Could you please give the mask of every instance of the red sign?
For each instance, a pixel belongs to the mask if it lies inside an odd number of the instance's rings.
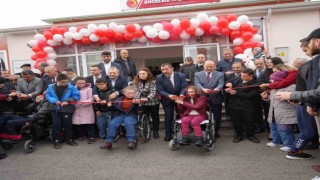
[[[126,5],[128,8],[141,9],[155,8],[173,6],[177,6],[190,4],[209,3],[215,2],[219,2],[221,0],[126,0]]]

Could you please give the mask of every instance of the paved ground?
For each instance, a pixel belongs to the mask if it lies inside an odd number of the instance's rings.
[[[317,175],[320,175],[311,169],[311,165],[316,164],[320,164],[320,151],[308,151],[316,157],[311,160],[305,160],[301,161],[293,160],[288,160],[284,157],[285,153],[276,148],[271,148],[266,146],[267,140],[267,134],[257,135],[263,142],[260,144],[255,144],[245,140],[237,144],[232,143],[232,130],[223,130],[216,144],[215,149],[211,152],[207,152],[192,145],[172,152],[168,147],[168,143],[163,141],[163,132],[161,132],[161,139],[152,139],[148,142],[144,144],[140,143],[138,149],[133,151],[126,148],[126,143],[125,139],[120,139],[119,142],[115,143],[112,151],[103,150],[99,149],[99,142],[89,145],[85,142],[79,142],[79,146],[73,147],[64,144],[60,150],[53,149],[51,144],[46,141],[41,141],[37,142],[35,152],[28,154],[23,153],[23,143],[17,145],[11,150],[7,151],[9,157],[0,161],[0,180],[27,179],[27,180],[44,179],[149,179],[199,179],[222,180],[251,180],[262,179],[266,180],[270,179],[275,180],[300,180],[311,179]]]

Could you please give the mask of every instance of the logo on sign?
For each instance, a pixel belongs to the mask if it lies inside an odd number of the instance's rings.
[[[133,8],[137,6],[137,0],[127,0],[127,2],[126,3],[128,7]]]

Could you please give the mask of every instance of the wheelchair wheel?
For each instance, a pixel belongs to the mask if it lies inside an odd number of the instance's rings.
[[[150,139],[151,133],[151,129],[149,120],[146,114],[144,114],[141,116],[140,123],[141,123],[140,128],[140,135],[142,138],[144,142],[146,142]]]
[[[172,140],[171,139],[169,143],[169,147],[171,150],[175,150],[179,148],[178,147],[177,143],[173,142],[176,140],[173,139]]]
[[[34,151],[35,149],[35,144],[33,140],[27,140],[24,145],[24,150],[26,153],[30,153]]]
[[[3,142],[5,143],[1,144],[3,149],[8,150],[12,149],[14,147],[14,143],[10,142]]]

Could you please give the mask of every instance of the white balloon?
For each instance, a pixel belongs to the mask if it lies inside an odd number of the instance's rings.
[[[153,26],[154,29],[158,31],[162,31],[163,29],[163,25],[160,23],[155,23]]]
[[[97,42],[99,39],[99,37],[94,34],[91,34],[89,37],[89,39],[93,42]]]
[[[74,37],[72,35],[74,34],[70,32],[65,32],[64,35],[65,38],[68,39],[72,39]]]
[[[253,22],[252,21],[248,21],[247,24],[249,24],[252,28],[253,26]]]
[[[45,46],[43,50],[48,53],[54,53],[55,52],[53,48],[49,46],[46,46],[46,48]]]
[[[126,33],[127,32],[125,26],[126,25],[120,24],[122,25],[118,25],[117,30],[118,31],[122,33]]]
[[[243,24],[248,22],[249,21],[249,17],[245,15],[242,15],[238,17],[237,20],[240,24]]]
[[[45,36],[41,34],[35,34],[34,37],[34,39],[39,40],[37,41],[42,40],[46,40]]]
[[[48,65],[53,66],[55,66],[57,62],[54,60],[50,59],[48,60],[47,61]]]
[[[57,42],[53,40],[48,40],[47,43],[49,46],[56,46],[57,44]]]
[[[191,18],[190,21],[191,25],[196,28],[197,27],[199,26],[200,22],[199,20],[195,18]]]
[[[70,45],[74,42],[70,39],[64,39],[63,42],[65,45]]]
[[[258,34],[254,34],[256,35],[253,35],[252,40],[254,42],[260,42],[262,40],[262,36]]]
[[[197,15],[197,19],[201,22],[208,21],[209,18],[207,14],[205,13],[200,13]]]
[[[31,47],[36,46],[38,41],[36,40],[30,40],[28,43]]]
[[[85,28],[81,28],[83,29],[80,29],[79,33],[83,36],[89,36],[90,34],[89,30]]]
[[[156,30],[152,28],[153,29],[149,29],[146,33],[146,36],[150,38],[155,38],[158,34],[157,30]]]
[[[184,31],[180,34],[180,38],[183,39],[189,39],[190,37],[190,35],[185,31]]]
[[[244,54],[238,54],[234,57],[237,58],[238,58],[242,60],[242,61],[246,61],[247,60],[247,56]]]
[[[147,42],[147,37],[143,36],[142,35],[139,39],[138,37],[138,42],[143,43]]]
[[[240,45],[245,41],[241,38],[236,38],[233,40],[233,44],[236,45]]]
[[[132,24],[136,27],[136,30],[140,30],[141,28],[141,26],[139,24],[135,23],[136,24]]]
[[[176,19],[172,19],[174,20],[171,20],[171,24],[174,26],[180,26],[180,20]]]
[[[106,30],[108,29],[108,26],[105,24],[99,24],[97,28],[97,29]]]
[[[73,39],[77,40],[81,40],[83,36],[79,33],[75,33],[72,35]]]
[[[210,16],[208,20],[211,25],[216,25],[218,21],[218,17],[214,16],[211,16],[211,18]]]
[[[88,23],[87,28],[90,32],[93,32],[99,27],[95,24],[89,24]]]
[[[78,32],[77,31],[77,28],[72,26],[73,27],[69,27],[69,32],[74,33]]]
[[[249,48],[245,49],[243,55],[244,53],[247,57],[251,57],[252,55],[252,48]]]
[[[202,36],[204,34],[204,30],[200,28],[196,28],[195,35],[198,36]]]
[[[55,34],[54,36],[53,34],[53,39],[54,41],[59,42],[63,40],[63,36],[60,34]]]
[[[115,22],[111,22],[109,25],[109,28],[115,30],[116,31],[118,26]]]
[[[153,27],[148,25],[143,27],[143,31],[146,33],[149,29],[153,29],[151,28]]]
[[[158,37],[161,39],[165,40],[169,38],[170,37],[170,33],[166,31],[161,31],[158,33]]]
[[[47,55],[47,59],[56,59],[57,58],[57,54],[55,53],[50,53]]]
[[[240,25],[241,24],[237,21],[233,21],[228,24],[229,29],[234,30],[235,30],[239,29]]]

